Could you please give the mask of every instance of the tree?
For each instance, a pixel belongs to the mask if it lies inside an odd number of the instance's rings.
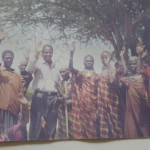
[[[83,0],[0,0],[0,10],[2,13],[1,22],[10,22],[15,25],[20,24],[25,27],[28,27],[30,25],[36,25],[41,23],[48,28],[53,27],[60,32],[60,37],[70,38],[71,37],[79,40],[82,42],[87,43],[93,40],[93,39],[97,39],[106,43],[110,42],[114,48],[114,53],[117,59],[120,58],[119,54],[123,44],[127,49],[131,49],[132,55],[137,55],[135,50],[138,40],[145,40],[146,43],[148,43],[144,37],[144,35],[149,28],[148,24],[150,24],[150,1],[144,0]]]

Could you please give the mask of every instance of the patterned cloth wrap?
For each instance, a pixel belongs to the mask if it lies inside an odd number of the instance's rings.
[[[58,132],[59,138],[66,138],[67,134],[66,123],[66,115],[68,115],[68,132],[69,138],[73,138],[72,125],[72,105],[71,103],[67,105],[66,106],[65,101],[71,101],[71,83],[70,81],[66,83],[66,87],[64,81],[60,81],[56,83],[57,87],[56,87],[58,91],[58,97],[63,97],[64,94],[67,94],[67,99],[63,99],[63,100],[64,101],[59,103],[58,112]],[[66,111],[67,108],[67,113]]]
[[[115,88],[108,83],[108,77],[106,76],[100,76],[100,78],[98,84],[97,93],[98,99],[97,103],[98,107],[98,114],[99,134],[99,138],[118,138],[123,136],[122,132],[120,119],[119,116],[119,108],[120,104],[119,99],[116,92]]]
[[[97,99],[96,93],[97,87],[98,76],[96,73],[92,72],[83,72],[77,71],[77,73],[73,75],[72,82],[72,96],[73,102],[72,106],[73,124],[73,134],[75,139],[95,139],[97,138],[96,123],[97,117],[96,113]]]

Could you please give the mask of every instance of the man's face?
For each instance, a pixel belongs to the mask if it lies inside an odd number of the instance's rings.
[[[88,56],[89,57],[86,57],[84,61],[85,69],[92,70],[93,69],[94,61],[92,57]]]
[[[6,53],[4,56],[3,60],[4,64],[4,65],[6,68],[10,68],[13,62],[13,55],[10,53]]]
[[[60,68],[60,73],[63,80],[65,80],[69,78],[69,73],[68,69],[64,68],[62,68],[61,70]]]
[[[42,54],[45,61],[47,62],[51,62],[51,59],[53,55],[53,49],[51,47],[47,46],[43,49],[43,50]]]
[[[123,67],[121,63],[119,61],[115,67],[116,71],[116,72],[121,73],[123,73]]]
[[[129,61],[129,71],[131,71],[131,73],[136,73],[137,63],[137,61],[135,60],[131,60],[133,61]]]
[[[27,66],[28,65],[20,65],[19,68],[21,72],[24,72]]]

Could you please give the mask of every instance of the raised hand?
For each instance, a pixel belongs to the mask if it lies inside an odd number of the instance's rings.
[[[145,46],[143,43],[143,42],[140,41],[140,43],[139,41],[136,47],[136,51],[139,57],[140,56],[141,56],[144,50]]]
[[[72,43],[71,44],[70,43],[68,47],[70,51],[70,52],[74,52],[75,50],[75,45],[76,44]]]
[[[43,46],[42,41],[39,41],[38,45],[37,45],[35,57],[37,59],[38,58],[40,53],[42,52]]]
[[[31,52],[31,49],[27,49],[25,53],[23,53],[24,56],[26,60],[28,60]]]
[[[104,62],[108,67],[110,64],[111,56],[109,55],[108,55],[104,57]]]
[[[3,28],[0,28],[0,41],[2,41],[5,37],[5,33]]]
[[[124,56],[126,50],[125,46],[123,46],[121,51],[120,54],[121,57]]]
[[[146,57],[146,56],[148,52],[146,49],[145,52],[144,50],[141,56],[142,58]]]

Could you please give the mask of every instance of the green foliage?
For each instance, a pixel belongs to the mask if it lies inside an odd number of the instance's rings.
[[[25,96],[30,103],[32,101],[32,97],[34,93],[34,92],[31,87],[29,87]]]

